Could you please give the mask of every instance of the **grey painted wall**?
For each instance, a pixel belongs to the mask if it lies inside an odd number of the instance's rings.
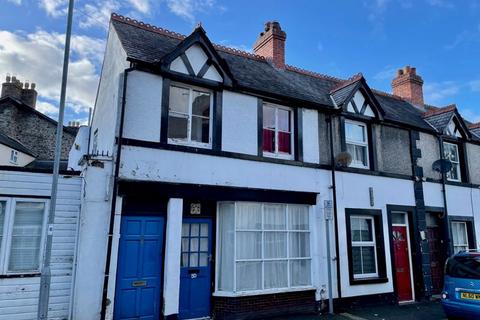
[[[408,130],[401,129],[393,127],[381,125],[376,125],[373,132],[376,134],[377,154],[377,162],[379,171],[398,174],[411,175],[412,171],[412,165],[410,147],[410,139]]]
[[[471,182],[476,184],[480,184],[480,146],[469,143],[466,143],[466,148],[469,173]]]
[[[433,171],[432,166],[433,162],[440,159],[440,153],[438,140],[436,136],[430,134],[422,133],[421,131],[419,141],[417,141],[417,148],[421,149],[422,157],[418,161],[419,166],[423,167],[424,177],[435,179],[441,179],[441,175],[437,172]]]

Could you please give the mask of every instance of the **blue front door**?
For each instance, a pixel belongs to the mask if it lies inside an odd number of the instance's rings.
[[[180,306],[179,319],[188,319],[206,317],[210,315],[211,277],[211,220],[202,218],[183,219],[182,232],[181,255]]]
[[[131,319],[154,320],[160,318],[161,287],[161,280],[163,256],[163,246],[164,218],[156,216],[123,216],[121,223],[119,253],[118,257],[116,289],[114,311],[114,319],[118,320],[123,319]]]

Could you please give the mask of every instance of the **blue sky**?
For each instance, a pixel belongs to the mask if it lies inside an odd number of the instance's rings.
[[[102,62],[109,16],[112,11],[188,35],[197,22],[201,22],[213,42],[249,51],[266,20],[278,20],[287,33],[286,58],[288,64],[342,78],[347,78],[361,71],[371,87],[390,92],[390,83],[397,69],[408,64],[414,66],[425,81],[424,88],[426,103],[441,106],[456,102],[465,118],[480,122],[480,0],[409,0],[277,1],[165,0],[77,0],[75,4],[74,31],[66,119],[85,121],[88,115],[88,108],[93,106]],[[36,82],[39,93],[38,109],[55,118],[57,114],[65,24],[66,0],[0,0],[0,78],[8,73],[15,74],[21,80]]]

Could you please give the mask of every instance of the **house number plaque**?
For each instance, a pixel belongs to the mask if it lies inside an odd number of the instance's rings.
[[[191,203],[190,208],[190,214],[193,215],[200,215],[201,213],[201,204],[199,203]]]

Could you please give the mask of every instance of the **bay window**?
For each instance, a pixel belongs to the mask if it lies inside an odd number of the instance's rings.
[[[452,165],[452,167],[450,171],[446,173],[447,179],[453,181],[461,181],[461,175],[460,158],[459,153],[458,146],[459,145],[451,143],[445,142],[443,144],[444,154],[444,158],[450,161]]]
[[[347,120],[345,123],[345,139],[347,152],[351,153],[352,159],[351,166],[359,168],[369,168],[369,156],[368,139],[367,128],[366,124],[360,122],[356,122]]]
[[[263,151],[264,155],[269,156],[293,159],[293,113],[292,109],[286,107],[270,104],[264,104],[263,109]]]
[[[469,247],[468,236],[467,222],[463,221],[452,221],[451,224],[453,240],[453,243],[454,253],[457,253],[463,251],[468,251]]]
[[[16,198],[0,198],[0,274],[10,274],[39,272],[44,238],[44,233],[47,204],[46,200]]]
[[[213,97],[212,93],[206,90],[184,86],[176,85],[171,85],[170,90],[168,124],[168,141],[171,143],[186,144],[203,147],[211,147],[211,116],[213,101]]]
[[[217,292],[242,293],[275,290],[285,290],[311,286],[311,267],[309,206],[303,205],[242,202],[223,202],[218,205]]]

